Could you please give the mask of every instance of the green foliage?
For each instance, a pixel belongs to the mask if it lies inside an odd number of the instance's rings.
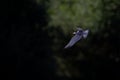
[[[112,50],[109,54],[109,51],[114,49],[115,48],[110,46],[112,46],[110,39],[109,41],[111,35],[114,36],[118,35],[119,36],[117,32],[116,33],[118,27],[117,27],[113,30],[114,25],[110,25],[115,23],[114,21],[116,18],[120,19],[120,12],[118,11],[120,3],[120,1],[118,0],[50,0],[49,2],[49,6],[47,11],[49,15],[49,21],[48,26],[49,28],[53,28],[56,32],[50,32],[51,35],[52,33],[53,39],[53,50],[57,56],[56,58],[55,58],[58,64],[59,65],[58,70],[59,75],[70,77],[80,77],[82,73],[81,74],[80,68],[78,68],[79,63],[75,65],[73,64],[75,63],[83,60],[92,60],[92,55],[100,55],[104,56],[113,54]],[[63,44],[65,44],[70,40],[72,32],[74,31],[77,26],[79,26],[85,29],[90,29],[92,35],[89,35],[89,37],[87,40],[83,41],[81,41],[81,43],[76,44],[75,49],[73,46],[72,50],[69,51],[69,49],[67,52],[61,51],[64,46]],[[67,57],[64,58],[61,53],[67,54]],[[65,37],[66,34],[70,34],[69,36]],[[114,20],[112,18],[116,16],[114,19]],[[61,62],[58,60],[61,59]],[[91,62],[95,62],[94,60]],[[64,66],[64,70],[63,68],[62,66]]]
[[[2,71],[9,73],[13,72],[13,74],[9,74],[10,78],[14,78],[14,71],[17,72],[17,78],[21,80],[25,79],[42,80],[40,79],[49,80],[101,80],[105,77],[108,80],[112,78],[113,80],[115,79],[120,80],[119,74],[120,72],[120,42],[120,0],[6,0],[1,0],[1,21],[0,26],[1,34],[1,61]],[[72,36],[73,31],[79,26],[85,29],[91,29],[87,39],[83,39],[79,42],[69,49],[64,49],[64,47],[69,41],[73,35]]]
[[[49,4],[48,14],[50,15],[50,19],[49,26],[51,26],[58,27],[58,26],[63,29],[64,33],[68,33],[67,34],[72,30],[76,28],[78,26],[82,27],[83,28],[90,28],[92,32],[95,32],[98,28],[99,22],[102,18],[102,4],[101,0],[50,0],[50,6]]]

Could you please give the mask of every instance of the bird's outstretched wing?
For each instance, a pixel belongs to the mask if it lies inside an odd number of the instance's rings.
[[[64,48],[70,48],[71,47],[78,41],[83,37],[77,34],[74,36],[73,36],[69,42]]]

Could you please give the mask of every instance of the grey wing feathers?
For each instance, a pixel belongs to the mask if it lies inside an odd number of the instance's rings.
[[[82,36],[75,34],[77,35],[73,36],[69,42],[65,47],[66,48],[72,47],[76,42],[80,40]]]

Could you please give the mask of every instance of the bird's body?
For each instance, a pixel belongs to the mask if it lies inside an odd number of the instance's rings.
[[[89,30],[85,30],[85,32],[83,29],[79,28],[78,27],[76,32],[73,32],[74,35],[69,42],[64,48],[70,48],[71,47],[83,37],[84,38],[86,38],[88,34]]]

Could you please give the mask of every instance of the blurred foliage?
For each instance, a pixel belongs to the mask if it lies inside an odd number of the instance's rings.
[[[94,69],[93,65],[97,65],[95,61],[97,59],[94,57],[101,57],[101,59],[108,60],[108,61],[112,59],[114,58],[115,60],[119,58],[113,57],[120,53],[119,52],[120,47],[118,44],[120,43],[119,41],[120,39],[119,34],[120,36],[118,29],[119,31],[119,23],[115,21],[119,21],[120,19],[120,15],[119,11],[120,1],[118,0],[49,0],[49,6],[48,10],[49,18],[49,22],[48,27],[52,29],[53,29],[50,33],[53,38],[53,50],[56,56],[57,56],[56,60],[59,66],[58,69],[59,75],[62,74],[62,76],[73,77],[82,77],[85,75],[87,75],[87,77],[91,77],[91,79],[95,78],[91,76],[95,75],[95,73],[93,69]],[[74,31],[78,25],[79,26],[82,28],[86,29],[90,29],[90,33],[87,40],[83,40],[80,42],[76,44],[76,46],[71,48],[71,50],[63,50],[63,48],[70,39],[72,36],[73,29]],[[89,64],[89,63],[93,63],[91,68]],[[82,67],[80,69],[80,66],[85,66],[82,69]],[[61,62],[59,61],[61,58]],[[103,63],[102,60],[101,63]],[[89,70],[91,71],[86,71]],[[89,75],[86,74],[88,73]],[[112,54],[112,58],[111,57]]]
[[[0,33],[1,39],[1,58],[4,64],[7,63],[13,65],[8,69],[2,65],[3,72],[8,70],[10,75],[14,77],[12,73],[10,73],[14,71],[14,64],[16,64],[16,68],[15,73],[17,70],[18,80],[23,79],[35,79],[56,80],[96,80],[107,79],[111,79],[115,80],[115,78],[119,80],[120,71],[119,67],[120,61],[120,34],[119,30],[120,30],[119,26],[120,18],[120,0],[33,0],[9,0],[1,2],[1,21],[0,25],[1,35]],[[89,29],[90,31],[87,39],[84,39],[77,43],[70,49],[63,49],[64,47],[69,41],[73,35],[72,34],[73,32],[78,26],[84,29]],[[10,56],[10,59],[3,56]]]
[[[53,58],[55,58],[58,66],[56,71],[58,75],[58,76],[65,77],[74,77],[73,79],[77,78],[86,79],[98,79],[99,75],[101,76],[101,72],[102,74],[106,71],[102,71],[107,68],[100,68],[108,66],[108,69],[115,70],[108,65],[113,66],[112,62],[116,63],[116,61],[119,62],[119,53],[120,45],[119,47],[120,41],[119,33],[119,29],[120,11],[119,13],[120,1],[118,0],[45,0],[47,1],[42,1],[46,4],[47,8],[47,12],[49,17],[47,18],[48,22],[48,23],[47,27],[43,28],[43,30],[48,30],[48,34],[51,38],[52,39],[52,43],[51,47],[54,54]],[[87,40],[83,40],[75,45],[71,49],[63,50],[64,45],[65,46],[72,36],[72,33],[78,26],[85,29],[90,29],[90,33]],[[109,74],[107,75],[111,75],[113,73],[106,70]],[[43,0],[37,0],[38,4],[39,3]],[[87,78],[84,77],[88,76],[87,77]],[[100,66],[102,67],[97,67]]]
[[[49,26],[53,26],[55,27],[60,26],[61,29],[62,27],[63,32],[67,34],[71,32],[74,29],[79,26],[83,28],[87,28],[91,29],[92,32],[94,32],[98,30],[100,28],[98,27],[100,20],[101,22],[102,16],[102,5],[103,7],[101,0],[56,0],[58,1],[54,0],[50,0],[50,6],[49,4],[48,14],[50,14],[50,19]]]

